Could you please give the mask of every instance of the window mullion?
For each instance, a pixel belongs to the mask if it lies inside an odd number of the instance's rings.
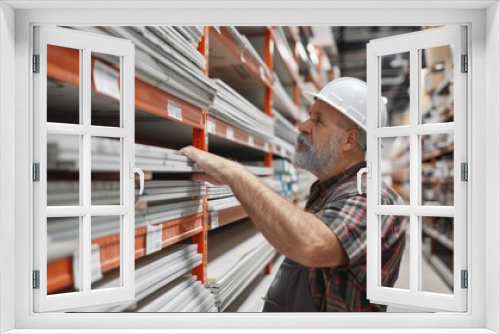
[[[91,203],[91,135],[90,131],[91,121],[91,49],[85,48],[82,52],[82,56],[83,60],[81,93],[82,101],[82,124],[88,130],[82,137],[82,159],[81,157],[82,183],[81,185],[83,206],[90,209]],[[91,216],[89,210],[82,218],[82,234],[80,235],[81,241],[80,250],[81,248],[81,261],[80,265],[82,276],[82,283],[83,291],[90,293],[91,287]]]
[[[414,209],[419,203],[420,177],[419,173],[420,157],[420,148],[418,135],[414,132],[419,122],[420,108],[420,77],[419,73],[420,59],[420,51],[414,48],[410,50],[410,130],[410,208],[410,292],[415,294],[418,290],[420,278],[420,272],[421,268],[420,263],[420,238],[419,234],[420,226],[420,218],[413,213]]]

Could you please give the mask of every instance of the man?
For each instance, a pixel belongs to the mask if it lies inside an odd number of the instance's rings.
[[[193,180],[229,185],[256,226],[273,246],[286,257],[267,295],[264,311],[386,311],[386,306],[369,303],[366,296],[366,193],[359,194],[357,190],[356,173],[365,166],[364,151],[366,144],[366,83],[355,78],[341,78],[331,82],[317,94],[310,110],[310,118],[299,126],[300,133],[295,148],[294,163],[299,167],[310,171],[319,179],[311,186],[311,195],[306,205],[305,211],[288,202],[265,185],[238,163],[189,147],[180,151],[195,161],[206,174],[193,174]],[[405,218],[396,216],[382,216],[382,235],[382,286],[392,287],[398,277],[399,267],[405,244]],[[381,204],[402,206],[403,202],[394,190],[382,183],[381,190]],[[382,124],[385,124],[385,103],[382,108]]]

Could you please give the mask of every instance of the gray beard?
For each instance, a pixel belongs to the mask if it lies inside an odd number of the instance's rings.
[[[339,148],[337,138],[332,138],[325,149],[317,149],[312,143],[309,137],[301,133],[300,133],[296,141],[293,159],[294,164],[298,167],[309,171],[319,178],[323,178],[327,176],[333,164],[337,161]],[[299,146],[306,147],[299,151]]]

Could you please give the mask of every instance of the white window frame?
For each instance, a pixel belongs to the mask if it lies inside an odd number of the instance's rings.
[[[389,305],[411,305],[417,308],[432,311],[440,310],[464,312],[467,308],[467,290],[461,287],[461,270],[467,270],[466,224],[467,212],[467,182],[461,181],[461,163],[467,163],[467,133],[466,129],[467,101],[467,73],[461,73],[461,55],[466,55],[466,27],[458,26],[444,27],[373,40],[367,46],[368,115],[367,120],[367,163],[371,169],[367,183],[367,196],[368,200],[367,215],[367,297],[371,302]],[[454,122],[427,124],[422,124],[421,97],[422,80],[421,75],[421,65],[422,54],[427,48],[454,45],[453,59],[454,97]],[[433,217],[453,217],[454,238],[453,263],[453,294],[438,294],[422,290],[421,282],[422,258],[421,224],[420,220],[422,216]],[[431,134],[451,134],[454,139],[454,206],[425,206],[421,204],[421,167],[422,159],[421,136]],[[407,53],[410,57],[410,125],[380,127],[381,83],[381,57],[388,55]],[[410,248],[410,274],[409,289],[401,289],[380,286],[382,252],[380,223],[382,215],[403,215],[409,217]],[[406,136],[409,140],[410,160],[410,201],[408,205],[381,205],[381,176],[380,169],[381,147],[380,142],[383,138]]]
[[[57,27],[43,25],[34,27],[34,53],[39,55],[40,68],[39,73],[33,74],[34,86],[33,106],[34,110],[34,162],[39,163],[40,180],[33,184],[34,204],[34,270],[39,270],[39,289],[34,290],[34,308],[36,312],[59,311],[69,311],[97,305],[101,306],[135,300],[135,204],[135,179],[130,177],[134,166],[135,132],[134,90],[135,72],[135,46],[130,41]],[[52,45],[79,50],[80,78],[79,93],[80,101],[80,124],[47,123],[47,45]],[[82,288],[77,292],[47,295],[47,220],[51,217],[71,217],[80,219],[79,242],[79,280]],[[79,135],[80,206],[47,206],[47,138],[49,134]],[[97,216],[120,216],[120,286],[114,288],[91,290],[91,218]],[[120,60],[120,123],[118,127],[95,126],[91,124],[91,56],[92,52],[117,56]],[[120,138],[120,205],[91,205],[91,139],[100,137]]]
[[[1,62],[0,143],[2,158],[1,183],[11,187],[0,187],[0,259],[2,267],[0,274],[1,331],[15,330],[15,333],[37,333],[36,329],[50,329],[51,333],[63,333],[78,332],[70,328],[85,328],[94,333],[109,332],[115,328],[144,334],[147,328],[165,329],[161,332],[175,332],[174,328],[192,328],[194,332],[203,332],[203,328],[223,329],[254,328],[254,332],[283,331],[283,328],[301,328],[298,332],[312,331],[331,332],[376,333],[381,332],[415,333],[411,328],[419,328],[421,333],[496,333],[500,332],[499,311],[499,226],[500,179],[496,169],[500,162],[499,133],[500,119],[497,111],[500,107],[498,69],[500,29],[498,3],[493,1],[479,2],[472,1],[456,2],[441,1],[428,2],[369,2],[338,1],[327,4],[323,2],[274,2],[271,10],[266,3],[234,2],[224,4],[225,10],[218,3],[207,3],[194,9],[187,3],[155,3],[151,10],[136,10],[141,5],[125,3],[135,9],[115,9],[121,4],[106,2],[27,2],[5,1],[0,4]],[[471,241],[468,245],[469,288],[468,292],[469,308],[467,313],[403,314],[260,314],[165,314],[134,315],[128,314],[33,314],[31,278],[32,261],[28,261],[32,243],[31,231],[32,213],[25,208],[32,206],[27,195],[32,192],[31,174],[32,106],[26,97],[32,94],[30,77],[31,27],[36,24],[79,25],[134,25],[160,24],[179,25],[230,25],[239,24],[270,25],[410,25],[463,24],[469,27],[469,100],[468,131],[471,135],[469,143],[470,179],[468,218]],[[92,6],[112,8],[104,13]],[[133,331],[140,323],[144,328]],[[492,75],[486,76],[486,65]],[[142,6],[152,6],[147,1]],[[11,199],[14,188],[15,198]]]

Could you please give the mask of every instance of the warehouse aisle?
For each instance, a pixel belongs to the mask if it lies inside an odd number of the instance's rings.
[[[431,291],[436,292],[450,294],[452,293],[451,289],[449,288],[443,280],[436,272],[428,262],[425,258],[422,262],[422,285]],[[395,285],[396,288],[409,289],[409,277],[410,255],[408,251],[405,251],[402,261],[400,269],[400,276],[398,280]],[[388,312],[425,312],[417,310],[398,307],[393,307],[388,307]],[[409,244],[409,238],[406,243]]]

